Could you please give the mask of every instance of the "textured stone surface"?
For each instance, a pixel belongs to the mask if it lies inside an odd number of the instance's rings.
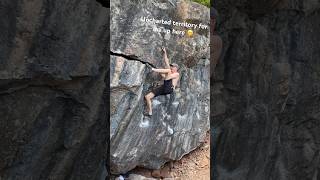
[[[63,1],[24,0],[20,1],[2,0],[0,4],[0,127],[0,179],[10,180],[31,179],[99,179],[106,175],[105,166],[105,156],[107,136],[107,90],[106,86],[108,49],[108,25],[109,21],[108,10],[95,1],[87,0],[75,1],[69,0]]]
[[[131,174],[130,175],[128,179],[133,180],[157,180],[154,178],[148,178],[141,175]]]
[[[111,2],[111,50],[114,54],[111,58],[110,80],[111,84],[111,147],[110,157],[111,159],[111,173],[124,173],[138,166],[156,169],[160,168],[166,161],[178,159],[200,145],[209,129],[209,40],[209,30],[196,31],[193,38],[162,34],[153,32],[153,25],[147,25],[140,22],[140,17],[171,19],[177,21],[187,21],[209,25],[209,9],[199,4],[170,1],[161,1],[157,2],[149,0],[139,4],[132,1],[119,0]],[[181,80],[175,94],[156,97],[153,101],[153,116],[149,118],[143,116],[145,105],[144,96],[151,87],[152,83],[160,80],[159,75],[150,71],[145,64],[147,62],[159,68],[164,67],[161,46],[166,46],[170,61],[180,64]],[[131,60],[118,55],[134,55],[141,60]]]
[[[228,0],[224,1],[216,1],[216,8],[220,13],[217,29],[222,38],[224,44],[223,59],[217,66],[215,79],[211,87],[212,109],[212,121],[214,136],[214,141],[216,166],[214,172],[216,179],[227,180],[313,180],[320,179],[319,165],[320,161],[319,151],[320,147],[320,63],[319,59],[320,53],[320,2],[311,0],[303,1],[286,0],[260,1],[242,0]]]

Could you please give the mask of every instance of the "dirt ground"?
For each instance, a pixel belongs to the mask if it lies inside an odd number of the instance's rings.
[[[180,160],[172,162],[165,164],[163,168],[159,170],[150,170],[142,168],[137,168],[130,172],[132,173],[145,176],[146,177],[159,179],[184,180],[210,180],[210,134],[208,133],[206,137],[205,142],[198,148],[190,153],[186,155]]]

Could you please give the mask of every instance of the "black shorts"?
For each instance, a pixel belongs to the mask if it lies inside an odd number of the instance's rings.
[[[155,96],[155,97],[160,95],[164,95],[171,94],[173,91],[173,87],[166,87],[163,85],[160,86],[156,88],[151,91]]]

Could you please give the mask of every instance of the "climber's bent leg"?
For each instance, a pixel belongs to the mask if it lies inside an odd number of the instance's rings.
[[[152,113],[152,103],[151,99],[156,95],[152,92],[151,92],[146,95],[145,96],[146,101],[147,105],[148,115],[150,115],[151,117]]]

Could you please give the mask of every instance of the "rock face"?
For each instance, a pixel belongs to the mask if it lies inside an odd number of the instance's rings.
[[[178,21],[185,21],[209,25],[209,9],[199,4],[181,1],[161,1],[157,2],[149,0],[139,4],[132,1],[119,0],[111,2],[111,49],[112,53],[110,74],[111,88],[111,135],[110,164],[112,173],[124,173],[138,166],[154,169],[160,168],[166,161],[178,159],[200,145],[209,129],[209,44],[209,30],[196,30],[192,38],[170,34],[154,32],[153,28],[157,25],[151,24],[146,24],[140,21],[142,17]],[[145,107],[144,95],[148,92],[154,82],[160,81],[160,77],[157,73],[153,73],[145,64],[151,64],[159,68],[164,67],[161,46],[165,46],[170,60],[180,65],[180,73],[181,77],[179,85],[174,94],[153,98],[153,116],[150,118],[143,115]],[[138,60],[131,60],[127,55],[134,55]],[[163,26],[167,29],[175,28],[171,26]]]
[[[216,8],[220,14],[219,21],[216,29],[221,36],[224,44],[224,50],[221,61],[217,66],[215,79],[211,86],[212,110],[213,140],[215,148],[214,153],[216,164],[213,171],[216,179],[227,180],[313,180],[320,179],[320,156],[319,152],[320,146],[320,41],[320,2],[311,0],[304,1],[284,0],[263,1],[239,0],[227,0],[225,1],[216,1]]]
[[[20,1],[2,0],[0,4],[0,90],[0,179],[8,180],[33,179],[104,179],[105,173],[105,159],[107,135],[107,76],[108,40],[109,42],[108,27],[109,19],[108,10],[95,1],[90,0],[70,1],[48,1],[38,0],[30,1],[24,0]]]

